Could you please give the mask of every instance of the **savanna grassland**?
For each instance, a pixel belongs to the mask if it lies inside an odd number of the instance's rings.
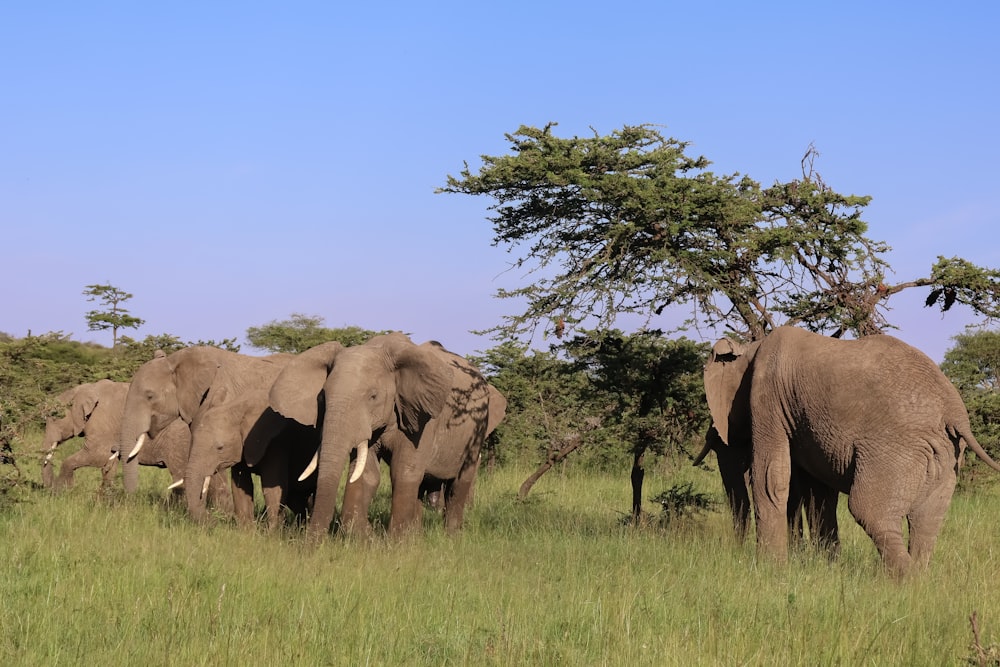
[[[75,489],[56,495],[38,488],[31,444],[19,459],[22,473],[0,513],[3,556],[0,562],[0,664],[13,665],[500,665],[914,665],[977,664],[969,616],[977,612],[983,652],[996,651],[1000,638],[1000,598],[996,581],[1000,567],[1000,480],[983,473],[975,488],[957,492],[928,573],[897,583],[880,571],[873,546],[841,506],[843,553],[834,565],[809,552],[796,553],[785,568],[756,559],[752,546],[733,545],[722,509],[664,527],[623,527],[621,519],[631,500],[627,477],[555,470],[541,480],[524,503],[516,500],[516,490],[529,471],[505,469],[481,476],[463,535],[447,537],[430,509],[425,515],[426,535],[396,543],[381,537],[363,543],[332,538],[317,547],[307,544],[293,527],[273,534],[242,530],[224,523],[206,527],[190,523],[181,505],[165,501],[166,471],[142,468],[140,493],[97,492],[98,472],[81,469]],[[680,482],[722,498],[715,473],[681,464],[661,464],[647,475],[647,497]],[[386,521],[388,503],[384,488],[376,504],[376,521]]]

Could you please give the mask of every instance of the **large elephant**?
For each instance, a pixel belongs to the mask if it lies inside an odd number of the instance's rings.
[[[268,528],[276,528],[282,517],[282,507],[287,507],[297,519],[304,520],[309,500],[315,490],[315,474],[300,482],[297,477],[314,455],[319,444],[318,429],[301,425],[274,412],[268,407],[270,383],[277,374],[277,366],[273,375],[263,375],[266,384],[245,390],[237,397],[231,399],[225,386],[215,386],[209,391],[202,409],[192,423],[192,445],[184,476],[185,494],[189,511],[195,519],[202,520],[206,517],[205,490],[213,476],[231,468],[236,521],[245,525],[251,523],[254,517],[254,484],[251,471],[259,476],[265,504]]]
[[[58,400],[67,408],[64,417],[47,420],[44,439],[47,450],[42,469],[42,482],[59,490],[73,485],[75,470],[82,467],[102,468],[102,486],[109,481],[115,467],[111,455],[116,450],[129,383],[104,379],[97,382],[81,384],[60,394]],[[179,422],[164,428],[136,460],[138,465],[166,467],[175,481],[182,479],[190,442],[190,433],[186,424]],[[85,438],[82,448],[64,460],[58,476],[54,477],[53,462],[54,451],[62,442],[81,435]],[[225,500],[219,497],[218,502],[225,504]]]
[[[119,440],[126,491],[133,492],[138,485],[138,456],[148,438],[155,438],[159,432],[174,420],[179,419],[190,426],[212,387],[224,387],[230,396],[237,396],[246,388],[265,386],[261,377],[274,377],[276,367],[287,355],[259,358],[235,353],[209,346],[196,346],[182,349],[169,355],[158,353],[156,357],[142,365],[133,376],[126,400]],[[223,375],[219,372],[224,366],[227,370]]]
[[[396,333],[375,337],[364,344],[347,348],[335,342],[325,343],[302,353],[290,362],[270,389],[271,408],[307,426],[322,424],[321,445],[315,461],[318,466],[317,491],[307,532],[315,538],[328,532],[334,516],[340,476],[353,450],[359,452],[345,498],[345,516],[366,507],[372,484],[363,484],[364,491],[352,492],[351,482],[377,467],[367,463],[369,448],[377,444],[389,464],[392,489],[390,534],[398,535],[418,527],[423,513],[418,492],[426,477],[446,481],[444,508],[446,530],[455,531],[462,526],[464,508],[471,495],[479,463],[479,452],[488,430],[489,392],[486,381],[470,363],[433,342],[416,345],[404,334]]]
[[[875,335],[856,340],[838,340],[784,325],[759,342],[744,346],[724,338],[715,344],[705,369],[706,397],[720,440],[730,447],[749,447],[752,491],[759,550],[782,561],[788,556],[787,511],[793,465],[807,472],[821,488],[847,494],[850,513],[872,539],[885,565],[899,575],[928,563],[956,483],[959,464],[966,445],[994,469],[1000,470],[971,434],[968,414],[956,389],[927,355],[888,335]],[[904,543],[902,520],[908,521],[908,546]]]

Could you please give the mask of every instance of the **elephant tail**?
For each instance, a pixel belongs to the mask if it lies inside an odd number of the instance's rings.
[[[974,453],[990,467],[996,471],[1000,472],[1000,465],[989,456],[972,434],[970,429],[949,425],[948,429],[950,435],[954,438],[961,438]]]

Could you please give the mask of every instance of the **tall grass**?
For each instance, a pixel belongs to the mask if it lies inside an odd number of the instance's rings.
[[[463,534],[449,538],[428,510],[424,535],[396,543],[380,536],[365,542],[332,538],[317,547],[307,544],[296,529],[247,531],[222,523],[208,528],[191,524],[180,507],[164,502],[165,472],[144,469],[138,495],[96,494],[97,476],[80,472],[76,488],[59,495],[32,488],[0,516],[0,663],[7,665],[139,664],[143,666],[269,664],[310,665],[800,665],[959,665],[972,655],[969,615],[977,611],[984,644],[1000,643],[1000,600],[995,580],[1000,568],[1000,479],[955,497],[928,573],[897,583],[882,573],[872,544],[842,508],[843,553],[835,564],[807,551],[795,554],[786,567],[756,559],[752,545],[734,546],[721,511],[698,521],[672,522],[669,531],[624,526],[620,519],[631,501],[626,477],[549,473],[523,503],[516,500],[516,490],[529,471],[508,469],[481,476]],[[647,498],[678,481],[721,495],[715,474],[686,467],[647,475]],[[380,492],[375,513],[382,520],[387,513],[386,494]]]

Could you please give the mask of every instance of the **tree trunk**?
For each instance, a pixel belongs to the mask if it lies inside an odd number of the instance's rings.
[[[555,465],[566,458],[569,454],[582,444],[582,436],[578,433],[572,433],[562,439],[563,445],[559,450],[551,449],[546,461],[530,476],[524,481],[519,490],[518,496],[519,500],[523,500],[527,495],[536,481]]]
[[[632,516],[634,524],[637,524],[641,516],[642,494],[644,476],[645,472],[643,468],[645,448],[635,451],[631,474],[632,490]]]

